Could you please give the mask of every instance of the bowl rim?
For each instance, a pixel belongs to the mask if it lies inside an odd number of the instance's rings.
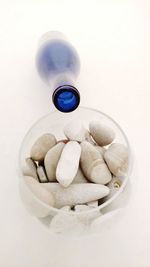
[[[115,194],[109,199],[105,202],[96,207],[94,207],[91,209],[84,211],[82,211],[70,213],[70,210],[68,211],[50,206],[42,201],[37,197],[35,195],[30,189],[25,181],[24,176],[22,173],[21,168],[21,158],[22,150],[24,146],[24,143],[27,137],[35,126],[41,121],[46,118],[53,114],[57,113],[61,113],[60,111],[56,110],[52,111],[45,115],[39,118],[29,129],[26,133],[21,143],[19,151],[18,170],[19,178],[20,176],[22,180],[27,189],[36,201],[44,207],[57,214],[61,212],[67,214],[71,215],[72,214],[76,215],[81,214],[90,214],[96,211],[101,211],[101,210],[109,205],[122,193],[126,186],[129,178],[131,174],[133,167],[133,157],[130,144],[128,139],[125,133],[120,126],[115,120],[105,113],[96,109],[89,107],[84,106],[80,106],[77,110],[88,110],[96,112],[102,115],[113,122],[119,129],[123,136],[127,146],[128,153],[129,159],[129,163],[127,173],[122,177],[124,177],[124,181],[123,183]]]

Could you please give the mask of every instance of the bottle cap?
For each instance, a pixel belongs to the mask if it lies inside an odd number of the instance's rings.
[[[75,110],[78,106],[80,102],[80,94],[78,90],[73,86],[69,85],[62,85],[64,86],[60,86],[54,91],[53,96],[53,101],[55,106],[59,111],[64,112],[70,112]]]

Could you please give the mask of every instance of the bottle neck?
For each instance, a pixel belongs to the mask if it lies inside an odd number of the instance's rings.
[[[51,89],[53,102],[55,106],[59,111],[64,112],[71,112],[75,110],[78,106],[80,102],[80,94],[79,92],[74,85],[75,83],[75,77],[70,73],[65,73],[67,72],[55,75],[54,76],[53,78],[48,79],[48,84],[50,85]]]
[[[76,80],[74,76],[70,73],[59,73],[61,74],[54,75],[53,79],[52,77],[49,77],[48,79],[48,83],[50,86],[53,93],[58,87],[66,85],[74,86],[75,84],[75,80]]]
[[[57,87],[55,91],[53,93],[53,97],[52,95],[53,102],[55,106],[59,111],[64,112],[71,112],[75,110],[78,106],[80,102],[80,94],[76,87],[69,85],[63,85],[58,87]]]

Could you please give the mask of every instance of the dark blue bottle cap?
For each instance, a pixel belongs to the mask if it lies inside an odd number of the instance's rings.
[[[53,96],[53,101],[55,106],[59,111],[64,112],[71,112],[75,110],[78,106],[80,102],[80,94],[78,90],[73,86],[69,85],[64,85],[59,87],[54,91]]]

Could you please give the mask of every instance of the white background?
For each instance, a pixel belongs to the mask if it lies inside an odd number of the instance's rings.
[[[150,2],[145,0],[137,1],[79,0],[29,0],[23,1],[0,0],[0,161],[1,165],[0,204],[1,217],[0,222],[0,266],[5,267],[61,267],[95,267],[99,266],[110,267],[150,267],[150,161],[149,157],[150,141]],[[34,63],[38,38],[45,32],[50,30],[58,30],[64,32],[79,52],[82,64],[81,73],[77,83],[81,93],[81,105],[96,108],[112,116],[124,129],[131,143],[135,158],[134,170],[132,175],[136,186],[131,202],[125,213],[123,220],[110,223],[107,231],[101,232],[100,236],[73,241],[60,239],[50,235],[40,222],[29,215],[22,205],[19,195],[17,169],[18,153],[21,142],[28,128],[40,117],[46,114],[52,109],[49,88],[39,79]]]

